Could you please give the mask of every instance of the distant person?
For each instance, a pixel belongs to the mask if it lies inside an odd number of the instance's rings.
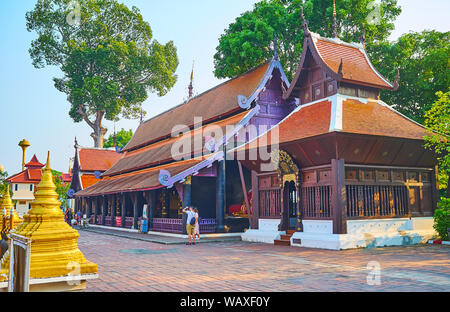
[[[77,225],[80,225],[81,223],[81,219],[82,215],[81,210],[78,210],[77,215]]]
[[[195,214],[192,207],[187,207],[182,210],[183,213],[186,213],[187,217],[186,224],[186,229],[188,236],[189,242],[185,244],[187,245],[191,245],[192,244],[195,245],[194,229],[195,223]],[[193,241],[191,244],[191,239],[191,237]]]
[[[199,225],[199,216],[198,209],[196,208],[193,209],[195,215],[196,223],[195,221],[194,232],[194,240],[196,237],[199,241],[200,238]]]

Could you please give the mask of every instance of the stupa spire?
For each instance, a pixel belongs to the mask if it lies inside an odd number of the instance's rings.
[[[30,278],[44,278],[57,277],[62,278],[70,276],[72,269],[75,264],[79,267],[79,274],[82,276],[88,274],[97,274],[97,265],[87,260],[78,248],[78,241],[79,233],[65,222],[63,213],[60,208],[61,203],[58,199],[50,165],[50,152],[48,152],[48,156],[41,180],[34,195],[35,199],[31,204],[31,208],[24,217],[22,223],[15,229],[14,233],[31,239]],[[9,267],[9,256],[3,259],[0,272],[0,281],[7,279]],[[80,278],[81,281],[87,278]]]
[[[6,215],[10,214],[10,213],[12,209],[13,221],[13,227],[8,230],[11,230],[17,227],[22,221],[19,216],[17,212],[14,208],[14,205],[11,199],[10,194],[10,187],[8,183],[5,195],[3,199],[1,207],[6,213]],[[0,218],[0,229],[4,228],[3,227],[3,218]]]

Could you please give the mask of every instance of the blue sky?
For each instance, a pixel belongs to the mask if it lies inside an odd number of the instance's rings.
[[[80,146],[94,146],[90,136],[91,130],[85,123],[74,123],[68,115],[69,105],[66,100],[66,96],[54,88],[52,78],[62,76],[57,68],[36,69],[32,66],[28,51],[31,42],[37,35],[26,32],[25,21],[25,13],[33,9],[36,0],[1,0],[0,5],[0,27],[1,31],[0,52],[0,162],[10,174],[19,172],[21,164],[21,151],[17,144],[25,137],[31,144],[27,151],[27,162],[35,153],[41,162],[45,161],[47,150],[51,151],[52,168],[57,170],[67,172],[70,158],[74,153],[74,138],[76,135]],[[157,1],[153,0],[121,0],[128,6],[136,5],[152,27],[154,38],[163,43],[173,40],[178,50],[179,66],[177,72],[179,81],[166,96],[160,98],[151,94],[143,106],[147,113],[147,118],[166,110],[182,102],[187,95],[187,87],[193,59],[195,62],[194,93],[200,93],[220,83],[213,75],[213,56],[220,36],[230,23],[243,12],[252,9],[255,0],[194,0],[190,1],[180,0]],[[450,31],[449,14],[450,10],[450,0],[398,0],[403,11],[395,24],[396,28],[390,38],[393,39],[410,30],[419,31],[426,29],[435,29],[439,31]],[[137,129],[138,120],[121,120],[116,124],[116,128]],[[108,134],[113,133],[113,123],[106,121],[105,126],[110,130]]]

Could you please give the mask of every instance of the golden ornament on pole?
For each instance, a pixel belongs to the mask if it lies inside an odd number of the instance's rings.
[[[24,171],[25,167],[25,150],[31,145],[26,139],[22,139],[24,140],[20,141],[18,145],[22,148],[23,153],[22,158],[22,171]]]
[[[30,284],[30,291],[65,291],[80,290],[86,288],[86,280],[97,278],[97,264],[91,262],[86,259],[78,247],[78,241],[79,233],[65,222],[63,213],[60,208],[60,204],[50,167],[50,153],[49,151],[46,165],[40,182],[35,193],[35,199],[31,204],[31,208],[23,218],[23,221],[12,233],[31,239]],[[7,279],[9,269],[9,257],[6,253],[1,263],[0,278],[0,284]]]

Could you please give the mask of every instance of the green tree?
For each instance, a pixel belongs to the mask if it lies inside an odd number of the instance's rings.
[[[67,207],[67,193],[70,187],[70,183],[67,183],[63,182],[62,173],[58,171],[54,170],[52,170],[53,180],[55,184],[56,188],[56,191],[58,195],[58,199],[61,203],[62,206]]]
[[[437,99],[436,92],[447,89],[450,84],[450,32],[440,32],[432,30],[433,31],[411,32],[403,35],[393,42],[379,42],[368,47],[369,54],[374,65],[384,76],[392,81],[396,75],[398,68],[400,73],[399,88],[396,92],[386,91],[382,91],[381,95],[381,99],[390,104],[402,113],[420,123],[424,123],[425,114]]]
[[[3,170],[0,170],[0,194],[2,198],[6,193],[7,187],[7,183],[6,179],[8,178],[8,174],[7,171]],[[10,188],[10,194],[12,197],[12,191]]]
[[[450,90],[445,93],[440,91],[436,93],[438,99],[432,106],[430,110],[425,113],[425,125],[431,134],[425,137],[426,144],[424,145],[429,149],[434,150],[438,158],[440,177],[440,183],[441,187],[446,188],[446,197],[450,199],[450,183],[449,179],[450,173]]]
[[[131,139],[133,135],[132,129],[128,130],[128,131],[122,128],[119,132],[116,133],[116,146],[123,148]],[[114,146],[114,135],[109,135],[108,139],[107,140],[104,145],[105,148],[109,148]]]
[[[144,21],[139,9],[135,7],[131,9],[115,0],[38,0],[34,9],[26,14],[27,30],[37,32],[38,38],[32,41],[29,52],[35,67],[58,66],[64,74],[64,78],[54,78],[55,88],[66,94],[71,106],[69,115],[76,122],[85,121],[93,130],[92,137],[96,147],[103,147],[104,139],[107,130],[102,124],[103,118],[114,121],[120,115],[126,118],[138,118],[140,111],[140,105],[148,96],[147,91],[154,92],[161,96],[165,95],[175,83],[177,78],[175,74],[178,64],[177,52],[172,40],[164,45],[152,39],[152,31],[148,22]]]
[[[253,10],[243,13],[226,29],[224,34],[220,37],[214,58],[215,76],[219,78],[232,77],[239,75],[252,68],[263,63],[273,56],[273,44],[274,34],[277,33],[278,43],[277,48],[280,60],[289,80],[294,76],[302,50],[304,38],[301,15],[301,5],[304,9],[304,16],[309,22],[309,30],[331,38],[333,34],[333,1],[313,0],[306,0],[304,5],[302,0],[264,0],[255,4]],[[338,36],[341,40],[358,42],[363,31],[361,26],[365,23],[366,37],[366,43],[371,44],[376,41],[382,41],[386,39],[394,28],[393,20],[402,12],[396,0],[381,0],[379,7],[373,7],[373,0],[337,0],[336,4]],[[379,12],[379,19],[374,23],[368,23],[372,14]]]

